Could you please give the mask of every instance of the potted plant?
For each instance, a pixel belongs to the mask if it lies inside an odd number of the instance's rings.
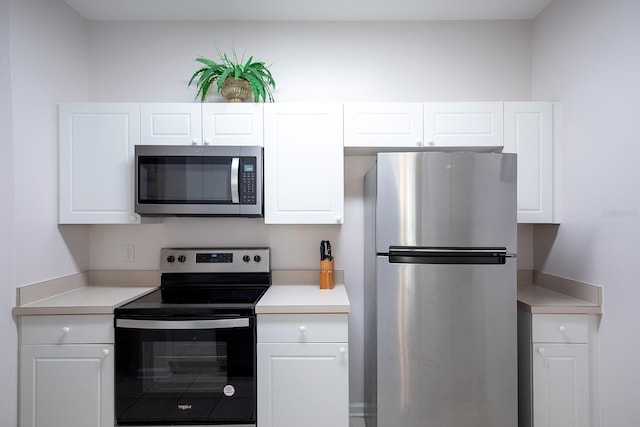
[[[205,65],[193,74],[189,82],[189,87],[195,82],[198,88],[196,98],[200,97],[203,103],[213,85],[217,87],[217,91],[223,95],[226,99],[232,102],[241,102],[247,99],[252,93],[255,102],[264,101],[274,102],[271,88],[275,88],[275,82],[270,71],[264,62],[254,61],[252,55],[245,63],[244,56],[239,60],[234,49],[231,57],[219,52],[219,62],[201,56],[195,60]]]

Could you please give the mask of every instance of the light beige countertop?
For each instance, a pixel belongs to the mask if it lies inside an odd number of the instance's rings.
[[[19,306],[13,308],[13,314],[17,316],[29,315],[86,314],[112,314],[116,307],[154,290],[158,286],[112,286],[90,285],[50,297]]]
[[[350,313],[350,304],[344,284],[342,271],[336,271],[336,286],[332,289],[319,289],[318,271],[274,271],[270,288],[260,300],[256,307],[256,314],[274,314],[279,313],[283,314],[304,313]]]
[[[602,291],[600,287],[570,280],[533,271],[519,272],[517,293],[518,309],[534,314],[602,314]]]
[[[115,308],[156,289],[159,285],[159,273],[154,271],[93,271],[69,276],[23,287],[17,289],[16,304],[12,312],[14,316],[43,315],[112,314]],[[272,271],[272,285],[256,306],[256,313],[349,313],[350,304],[343,281],[343,271],[335,271],[336,284],[333,290],[320,290],[318,282],[318,271]]]
[[[98,271],[77,274],[36,284],[23,287],[17,289],[16,304],[12,311],[14,316],[41,315],[108,314],[112,314],[115,307],[126,303],[155,289],[159,286],[159,273],[152,271],[129,271],[111,272]]]

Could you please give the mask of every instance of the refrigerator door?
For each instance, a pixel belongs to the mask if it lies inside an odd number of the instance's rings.
[[[515,258],[505,258],[505,264],[421,264],[389,262],[389,257],[378,256],[376,261],[377,339],[377,378],[374,382],[377,389],[377,426],[428,427],[512,427],[517,425],[516,267]]]
[[[498,247],[505,246],[510,253],[516,253],[516,154],[483,153],[411,152],[407,153],[380,153],[377,158],[376,199],[376,253],[387,253],[390,246],[460,247]]]

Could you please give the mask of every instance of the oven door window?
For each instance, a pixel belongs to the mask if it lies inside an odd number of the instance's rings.
[[[116,328],[116,415],[119,424],[154,423],[168,424],[211,423],[255,423],[256,400],[255,369],[255,335],[251,318],[252,327],[234,327],[226,329],[152,329]]]
[[[138,161],[138,195],[139,203],[178,204],[229,204],[232,200],[232,157],[214,156],[141,156]]]

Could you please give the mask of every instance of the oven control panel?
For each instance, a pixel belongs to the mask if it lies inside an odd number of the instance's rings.
[[[160,272],[168,272],[270,272],[270,248],[161,248]]]

